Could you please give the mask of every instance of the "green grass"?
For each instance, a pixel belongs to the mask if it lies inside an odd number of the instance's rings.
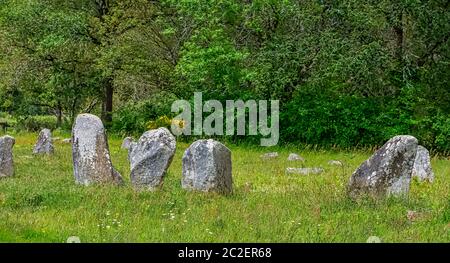
[[[450,160],[433,158],[432,163],[436,178],[433,184],[413,182],[409,199],[363,200],[354,203],[345,196],[345,188],[351,174],[361,162],[370,156],[370,152],[356,151],[328,151],[299,149],[294,147],[269,149],[262,147],[248,147],[228,145],[232,151],[234,188],[234,195],[224,196],[184,191],[181,187],[181,157],[188,144],[181,143],[177,144],[177,152],[161,190],[153,192],[135,192],[129,184],[129,168],[126,151],[120,149],[121,139],[110,137],[110,147],[113,163],[127,181],[124,187],[104,186],[81,187],[75,184],[72,172],[71,146],[55,142],[56,154],[50,157],[32,155],[32,147],[38,135],[33,134],[16,134],[16,144],[14,150],[16,176],[0,180],[0,242],[65,242],[69,236],[79,236],[82,242],[365,242],[369,236],[377,235],[385,242],[450,242]],[[285,175],[284,168],[294,165],[285,160],[290,152],[297,152],[306,159],[305,167],[322,166],[326,171],[320,175]],[[258,156],[267,151],[277,151],[281,154],[277,160],[263,161]],[[416,221],[409,221],[406,215],[408,210],[415,210],[421,215]],[[327,162],[332,159],[345,162],[344,168],[329,166]],[[68,136],[56,134],[62,138]]]

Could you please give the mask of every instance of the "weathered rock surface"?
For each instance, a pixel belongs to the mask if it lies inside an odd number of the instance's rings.
[[[276,152],[268,152],[270,153],[266,153],[260,156],[261,158],[265,160],[277,158],[278,157],[278,153]]]
[[[400,136],[396,136],[391,139],[381,148],[358,168],[352,175],[348,187],[348,192],[351,197],[355,198],[363,194],[379,197],[392,195],[399,196],[407,195],[409,191],[411,176],[417,149],[417,138],[407,135]]]
[[[424,147],[419,145],[417,148],[417,151],[414,164],[412,173],[412,177],[417,177],[420,181],[424,181],[433,182],[434,178],[434,173],[431,166],[429,151]]]
[[[133,142],[133,138],[131,137],[125,137],[123,141],[121,147],[123,149],[129,150],[131,145]]]
[[[81,114],[76,117],[72,132],[72,147],[74,170],[75,181],[80,184],[85,185],[89,185],[95,183],[105,183],[122,184],[123,180],[121,176],[114,168],[112,164],[109,149],[107,138],[104,127],[101,121],[97,116],[89,114]]]
[[[305,160],[304,158],[297,154],[293,153],[291,153],[290,155],[289,153],[288,160],[289,161],[297,161],[304,162]]]
[[[228,194],[232,192],[232,170],[231,151],[225,146],[219,142],[210,139],[208,140],[199,140],[193,143],[185,152],[182,159],[183,169],[182,188],[190,190],[195,190],[207,192],[216,192],[224,194]]]
[[[54,153],[54,149],[51,131],[48,129],[42,129],[40,133],[37,142],[34,147],[33,150],[33,154],[47,154],[49,155]]]
[[[13,137],[9,136],[2,136],[4,137],[0,137],[0,178],[2,177],[6,177],[13,176],[14,174],[14,170],[13,151],[13,147],[15,143],[15,139]]]
[[[167,128],[159,128],[159,129],[148,131],[143,134],[138,141],[134,143],[130,142],[129,149],[129,158],[131,165],[131,183],[138,188],[145,188],[149,190],[152,190],[162,185],[165,174],[172,161],[176,148],[176,139]]]
[[[295,168],[290,167],[286,168],[286,174],[298,174],[303,175],[316,174],[320,174],[324,172],[324,169],[319,167],[305,168]]]

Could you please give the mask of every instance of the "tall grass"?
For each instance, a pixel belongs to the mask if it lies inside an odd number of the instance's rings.
[[[113,136],[109,140],[113,163],[127,181],[124,187],[100,186],[82,187],[74,184],[72,168],[71,145],[55,142],[56,152],[54,156],[33,156],[31,151],[38,134],[21,133],[16,135],[14,154],[16,166],[16,176],[0,180],[0,242],[65,242],[69,236],[79,236],[82,242],[365,242],[369,236],[377,235],[385,242],[450,242],[450,160],[433,158],[432,163],[436,178],[433,184],[413,182],[409,199],[363,200],[354,203],[346,197],[345,188],[351,174],[371,153],[367,151],[306,149],[293,146],[271,148],[227,145],[232,149],[234,193],[228,196],[183,191],[181,187],[181,157],[188,144],[178,143],[177,151],[162,188],[154,192],[138,192],[132,189],[129,180],[129,167],[126,151],[120,149],[121,139]],[[285,175],[285,167],[302,167],[323,167],[326,171],[318,176]],[[296,152],[306,159],[305,164],[288,162],[287,157],[290,152]],[[278,151],[281,155],[275,160],[264,161],[259,156],[266,151]],[[407,218],[407,210],[415,210],[420,216],[413,221]],[[326,164],[330,160],[341,160],[344,164],[343,168]],[[68,134],[54,134],[64,139]]]

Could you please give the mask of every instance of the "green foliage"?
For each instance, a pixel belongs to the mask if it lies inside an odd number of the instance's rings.
[[[139,135],[148,130],[148,121],[155,120],[162,116],[172,116],[171,109],[172,102],[178,99],[173,94],[161,92],[156,94],[152,97],[146,100],[135,103],[130,103],[124,106],[114,114],[112,126],[113,131],[123,134],[128,134]]]
[[[173,120],[165,115],[160,117],[155,120],[149,121],[147,124],[147,129],[151,130],[152,129],[157,129],[162,127],[170,129],[172,121]]]
[[[16,129],[29,131],[34,132],[40,131],[42,129],[46,128],[52,130],[56,129],[57,127],[57,120],[55,116],[29,116],[25,118],[19,118],[16,127]]]
[[[228,0],[165,0],[161,1],[129,0],[117,1],[3,0],[0,12],[0,110],[18,116],[55,114],[61,112],[71,120],[80,112],[93,112],[106,118],[109,105],[116,109],[112,129],[117,132],[138,134],[146,129],[146,123],[168,114],[171,100],[151,100],[169,94],[191,101],[194,91],[203,91],[203,100],[252,99],[280,99],[282,118],[281,143],[307,143],[348,146],[382,144],[391,136],[403,133],[415,135],[423,145],[441,152],[449,151],[450,82],[449,53],[450,14],[447,1],[362,1],[352,0],[325,1],[259,0],[250,1]],[[253,137],[240,137],[248,142],[258,141]],[[164,101],[165,106],[158,105],[158,101]]]

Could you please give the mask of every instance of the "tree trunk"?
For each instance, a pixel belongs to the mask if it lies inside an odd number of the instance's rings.
[[[59,129],[62,125],[62,107],[61,102],[58,102],[57,105],[56,113],[57,117],[57,126]]]
[[[404,37],[403,18],[403,12],[401,9],[397,15],[397,23],[393,28],[395,34],[396,46],[396,56],[398,60],[401,64],[403,63],[404,47]]]
[[[105,81],[104,90],[105,94],[104,95],[104,101],[102,109],[103,109],[102,117],[104,122],[109,124],[112,120],[113,102],[113,94],[114,92],[111,78],[109,78]]]

